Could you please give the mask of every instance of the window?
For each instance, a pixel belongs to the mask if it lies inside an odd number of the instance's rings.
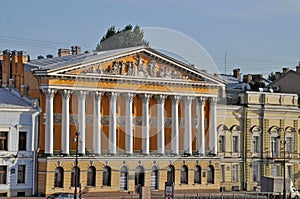
[[[286,177],[292,179],[292,165],[287,165],[287,168],[286,175],[287,173]]]
[[[0,166],[0,184],[6,184],[7,183],[6,178],[7,180],[7,166]]]
[[[26,146],[27,138],[26,140],[27,135],[27,132],[19,132],[19,150],[22,151],[26,151]]]
[[[88,169],[87,178],[87,186],[95,186],[96,178],[96,170],[94,166],[90,166]]]
[[[239,136],[232,136],[232,150],[234,151],[231,151],[235,153],[239,152]]]
[[[57,167],[55,171],[54,186],[54,187],[58,187],[63,188],[64,178],[64,169],[61,167]]]
[[[277,177],[281,175],[281,168],[280,164],[273,164],[272,167],[272,177]]]
[[[75,184],[78,188],[79,187],[80,179],[80,169],[77,167],[73,167],[71,174],[71,186],[74,187],[75,187]]]
[[[259,182],[260,180],[260,168],[258,163],[254,163],[252,166],[252,178],[253,182]]]
[[[167,172],[167,182],[174,182],[175,180],[175,170],[174,166],[170,165],[169,166]]]
[[[207,183],[212,184],[214,184],[214,168],[211,164],[208,168],[207,173]]]
[[[122,166],[120,172],[120,190],[128,190],[128,170],[126,166]]]
[[[292,137],[286,137],[286,153],[288,154],[292,154],[293,152],[293,141]]]
[[[260,145],[259,136],[253,136],[253,152],[255,153],[259,153],[260,151]]]
[[[201,184],[201,167],[198,165],[196,165],[194,172],[194,183],[197,184]]]
[[[17,183],[25,183],[26,168],[26,165],[18,165],[18,176]]]
[[[225,136],[224,135],[220,135],[219,138],[219,152],[223,152],[224,153],[226,149],[225,150],[226,145],[225,140]]]
[[[135,170],[135,186],[139,186],[143,187],[145,182],[145,175],[144,168],[141,166],[137,166]]]
[[[271,139],[271,157],[278,157],[279,153],[278,155],[279,149],[279,139],[276,137],[272,136]]]
[[[158,181],[159,183],[158,174],[158,170],[157,166],[154,165],[152,168],[151,175],[151,190],[158,190]]]
[[[4,150],[7,151],[8,149],[8,144],[7,146],[8,142],[8,132],[0,132],[0,150]]]
[[[183,167],[182,165],[181,172],[181,184],[188,184],[188,168],[185,164]]]
[[[102,181],[104,182],[102,182],[104,186],[111,186],[111,168],[109,166],[105,166],[103,172],[103,177]]]
[[[225,182],[225,165],[221,165],[221,171],[220,169],[221,175],[220,181],[222,182]]]
[[[238,182],[238,164],[233,164],[232,167],[232,182]]]

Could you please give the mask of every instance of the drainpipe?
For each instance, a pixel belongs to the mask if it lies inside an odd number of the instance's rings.
[[[37,111],[32,114],[32,130],[31,134],[32,134],[33,156],[33,171],[32,188],[32,195],[35,195],[36,193],[37,187],[36,189],[37,183],[37,154],[39,149],[38,146],[38,120],[39,116],[42,111],[42,109],[40,108],[38,108]]]

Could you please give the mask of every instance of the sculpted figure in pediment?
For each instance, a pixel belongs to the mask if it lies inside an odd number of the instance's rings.
[[[133,62],[127,62],[127,69],[128,67],[127,72],[127,76],[135,76],[136,74],[136,70],[134,65]]]
[[[144,66],[143,63],[144,62],[141,58],[140,56],[137,56],[136,60],[136,64],[138,69],[138,71],[137,75],[143,77],[147,77],[148,75],[147,71],[146,71]]]
[[[148,68],[149,72],[148,70],[150,76],[152,77],[156,77],[156,72],[157,66],[155,61],[153,60],[148,63]]]

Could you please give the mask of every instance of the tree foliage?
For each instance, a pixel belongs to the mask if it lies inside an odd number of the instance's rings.
[[[274,72],[272,72],[269,74],[267,79],[273,82],[275,79],[276,81],[276,77]]]
[[[116,49],[123,48],[139,46],[149,46],[149,42],[144,40],[144,34],[143,29],[142,31],[138,25],[134,27],[130,24],[126,26],[121,30],[116,30],[115,26],[111,26],[107,31],[105,35],[101,38],[100,42],[96,45],[95,51],[100,51]]]

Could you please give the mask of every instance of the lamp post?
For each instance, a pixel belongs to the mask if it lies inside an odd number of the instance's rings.
[[[284,168],[283,175],[283,195],[284,199],[286,199],[286,140],[285,136],[286,132],[284,129],[284,133],[283,146],[283,157],[284,155],[283,160],[283,164]]]
[[[76,135],[75,139],[76,143],[76,147],[75,162],[75,186],[74,195],[74,199],[77,199],[77,189],[78,183],[77,185],[78,177],[78,146],[79,138],[78,140],[79,134],[79,132],[76,132],[75,137]]]

